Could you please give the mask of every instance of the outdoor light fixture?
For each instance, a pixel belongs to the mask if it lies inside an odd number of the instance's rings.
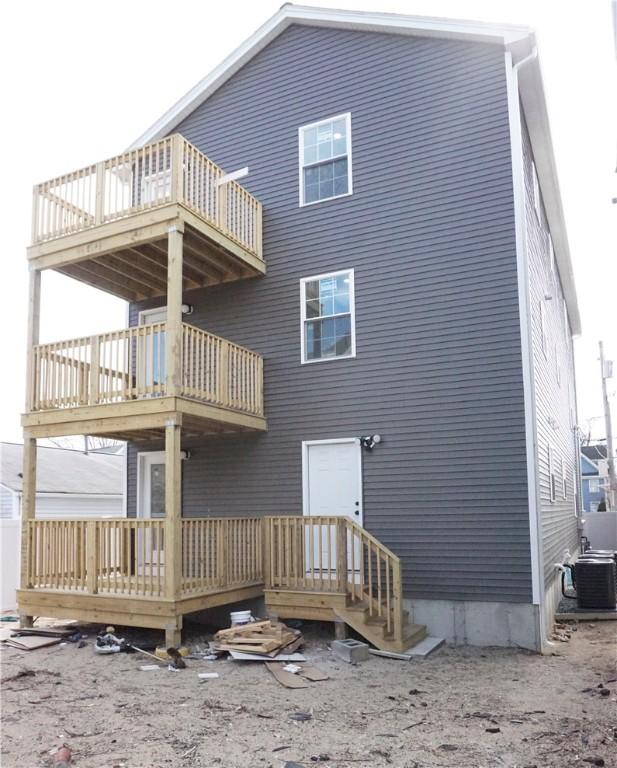
[[[182,304],[181,309],[182,314],[185,315],[190,315],[192,314],[194,309],[193,305],[189,304]]]
[[[380,443],[382,439],[379,434],[373,434],[375,435],[362,436],[359,438],[361,446],[370,452],[374,447],[374,446]]]

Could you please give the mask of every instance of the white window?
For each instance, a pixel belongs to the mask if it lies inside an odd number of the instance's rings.
[[[588,489],[590,493],[600,493],[600,485],[599,478],[590,478],[588,481]]]
[[[355,318],[354,295],[354,270],[348,270],[301,279],[301,358],[303,363],[355,356]]]
[[[549,232],[548,237],[549,264],[551,272],[555,271],[554,270],[555,262],[555,258],[553,242]]]
[[[546,358],[547,355],[547,343],[546,326],[546,322],[544,302],[541,300],[539,304],[540,314],[540,321],[541,343],[541,347],[544,354]]]
[[[533,202],[538,222],[541,224],[542,222],[541,209],[541,196],[539,182],[535,163],[532,160],[532,173],[533,195]]]
[[[302,206],[346,195],[352,194],[351,114],[348,113],[300,127],[299,135],[300,206]]]
[[[567,499],[567,484],[566,465],[565,461],[562,457],[561,463],[561,467],[562,489],[562,495],[563,499]]]
[[[554,502],[556,497],[556,481],[552,447],[551,449],[550,443],[547,447],[548,469],[549,491],[549,497],[551,502]]]

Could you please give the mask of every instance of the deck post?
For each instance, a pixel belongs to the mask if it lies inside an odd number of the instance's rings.
[[[36,383],[38,379],[39,371],[35,370],[35,361],[34,348],[39,342],[40,314],[41,286],[41,270],[32,270],[29,275],[29,295],[27,329],[26,397],[25,412],[27,413],[33,410],[36,388]]]
[[[23,465],[21,517],[21,589],[28,589],[33,587],[29,556],[30,552],[29,542],[30,536],[30,530],[29,521],[35,519],[36,501],[37,442],[35,438],[25,436],[23,450]]]
[[[166,346],[166,394],[172,396],[180,396],[182,384],[182,302],[183,244],[183,232],[180,224],[176,223],[168,229],[168,256]]]
[[[21,515],[21,550],[20,581],[22,589],[27,589],[33,587],[29,564],[29,521],[35,519],[36,505],[36,487],[37,443],[36,439],[24,434],[22,483],[23,485]],[[33,407],[36,371],[34,369],[34,347],[39,341],[41,284],[41,275],[40,270],[31,270],[29,277],[29,295],[27,329],[27,359],[26,382],[26,399],[25,409],[28,413]],[[29,621],[28,616],[23,619]]]
[[[164,545],[165,569],[165,597],[174,601],[180,597],[182,578],[182,529],[181,506],[181,426],[171,419],[165,426],[165,541]]]

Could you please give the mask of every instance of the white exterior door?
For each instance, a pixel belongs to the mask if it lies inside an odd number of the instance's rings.
[[[312,441],[303,443],[303,465],[304,515],[311,517],[320,516],[341,516],[350,518],[361,526],[363,521],[362,496],[362,476],[361,447],[357,438],[326,441]],[[323,563],[329,561],[331,576],[335,577],[336,550],[336,537],[333,530],[326,526],[321,528],[321,536],[315,528],[312,533],[307,530],[307,562],[312,570],[324,569]],[[353,561],[359,564],[359,550]],[[310,535],[313,539],[312,548],[309,544]],[[351,552],[348,552],[348,562],[351,562]],[[311,549],[313,553],[312,559],[309,553]]]
[[[138,389],[164,383],[166,374],[166,360],[165,353],[166,341],[164,332],[155,332],[141,339],[138,348],[138,361],[137,365],[138,379]],[[139,325],[150,325],[167,321],[167,311],[166,307],[142,311],[139,316]]]
[[[138,454],[138,478],[137,517],[148,519],[163,519],[165,515],[165,452],[148,452]],[[145,539],[137,541],[138,565],[162,564],[164,559],[162,532],[160,536],[152,530],[148,529],[139,533]]]

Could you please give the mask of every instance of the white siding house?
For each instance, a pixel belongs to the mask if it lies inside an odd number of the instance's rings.
[[[75,450],[40,446],[38,450],[37,473],[37,517],[44,519],[73,517],[78,518],[89,517],[100,518],[125,516],[123,489],[125,469],[125,453],[82,452]],[[20,523],[22,484],[22,444],[0,443],[0,533],[1,581],[0,610],[12,610],[15,606],[15,592],[19,579]]]

